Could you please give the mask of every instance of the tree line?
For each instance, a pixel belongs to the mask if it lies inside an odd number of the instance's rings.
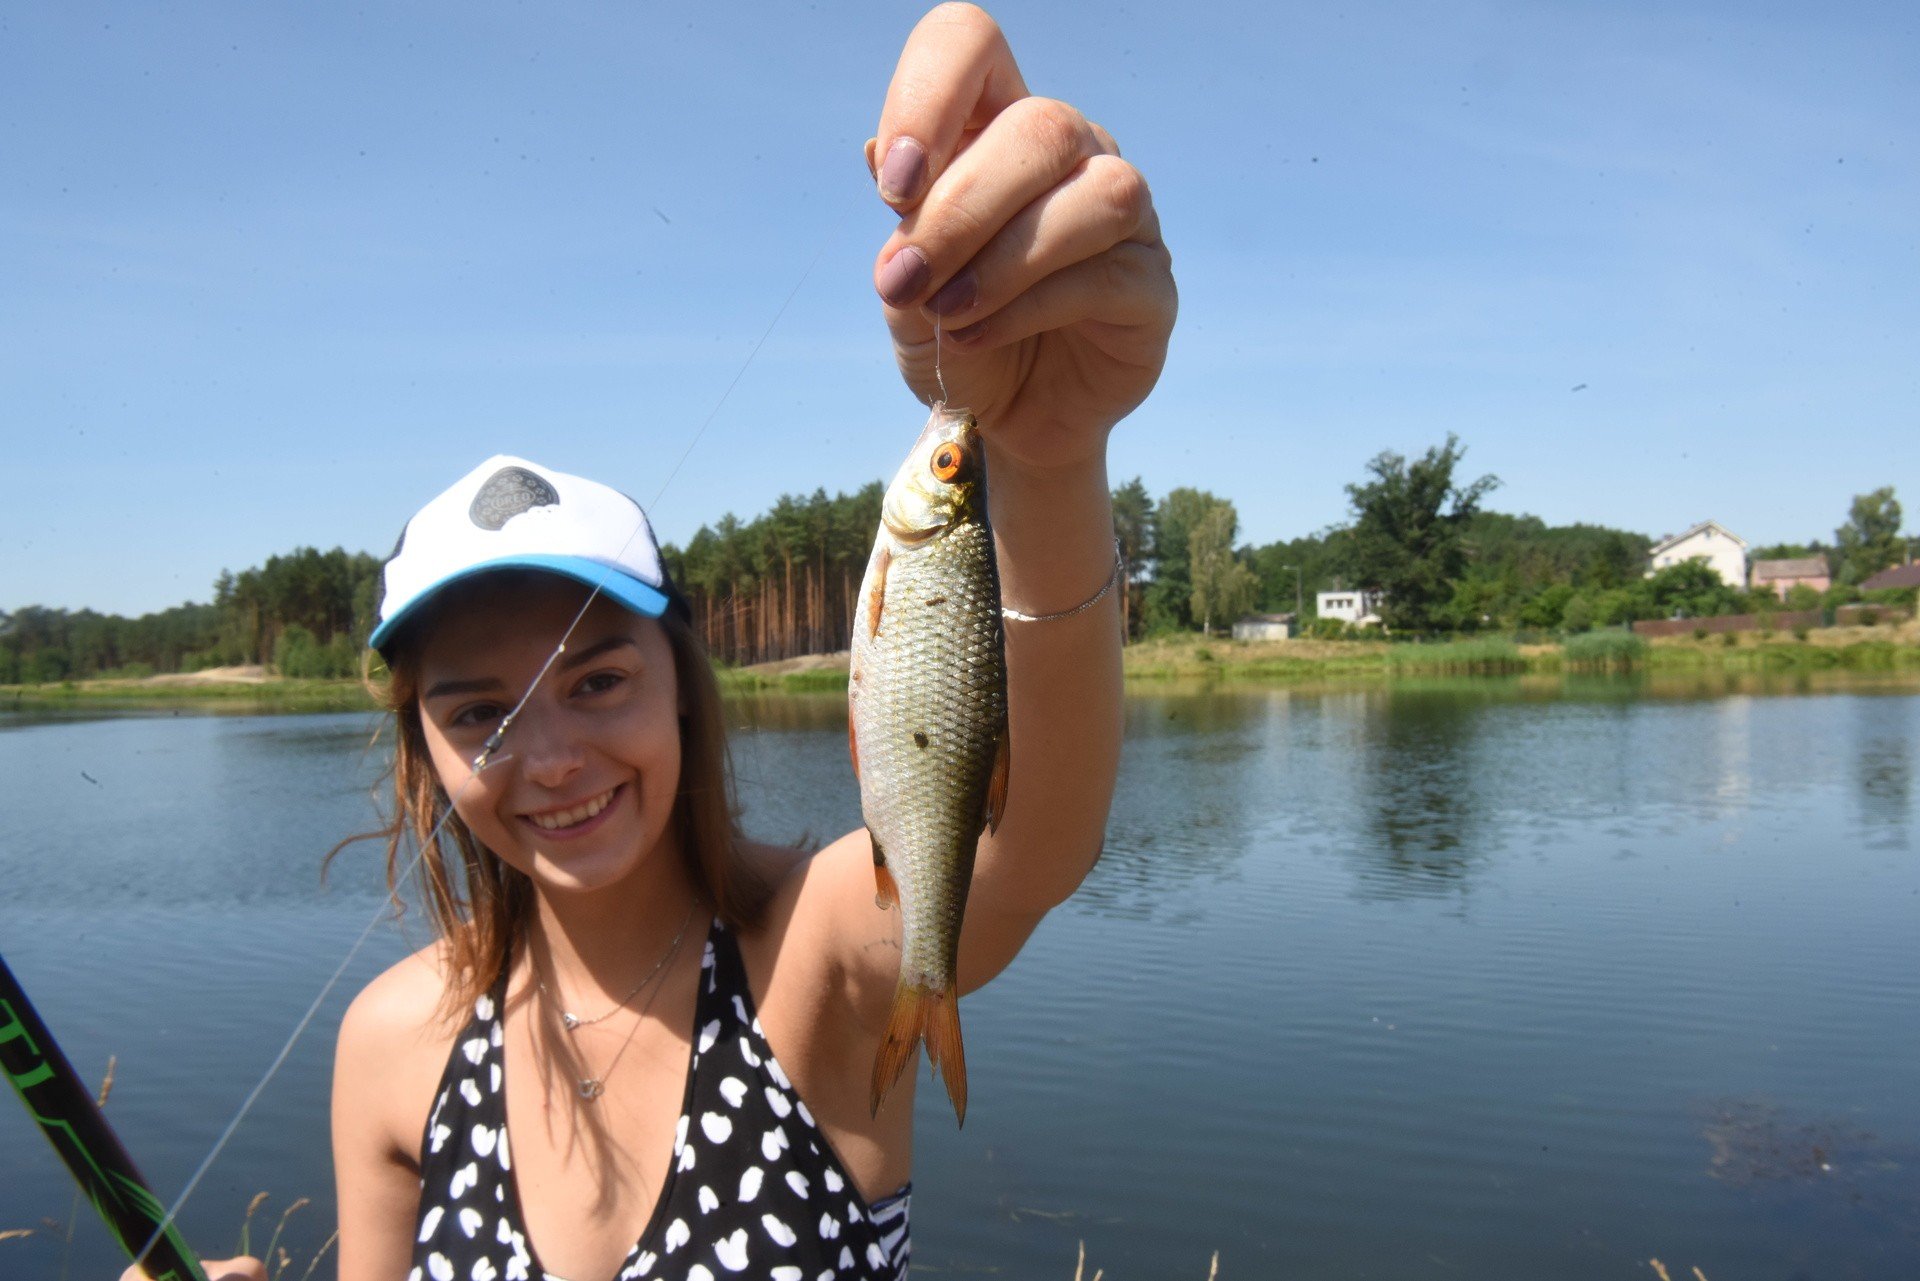
[[[1347,490],[1351,517],[1333,528],[1260,546],[1239,544],[1238,514],[1231,500],[1191,487],[1175,488],[1156,498],[1137,477],[1112,491],[1114,528],[1122,569],[1121,611],[1127,638],[1221,629],[1249,612],[1299,613],[1310,631],[1339,635],[1345,624],[1315,618],[1315,594],[1348,587],[1383,590],[1383,619],[1395,632],[1574,631],[1644,619],[1777,609],[1776,597],[1728,587],[1699,562],[1642,574],[1652,540],[1644,534],[1589,524],[1550,526],[1536,517],[1482,509],[1498,478],[1455,479],[1466,449],[1451,436],[1416,459],[1382,452]],[[370,554],[298,548],[256,567],[217,577],[211,603],[190,603],[135,618],[28,606],[0,614],[0,685],[168,673],[231,665],[264,665],[297,678],[355,675],[377,608],[381,562]],[[884,487],[876,480],[851,493],[784,495],[769,510],[746,522],[730,513],[662,554],[711,652],[725,664],[745,664],[848,648],[859,586],[879,519]],[[1859,582],[1906,556],[1901,509],[1890,486],[1855,498],[1832,543],[1783,544],[1754,551],[1755,558],[1821,556],[1829,563],[1836,585],[1826,594],[1796,587],[1786,606],[1809,609],[1860,598]]]
[[[1784,605],[1771,590],[1729,586],[1700,561],[1644,573],[1653,539],[1645,534],[1593,524],[1548,525],[1537,517],[1485,510],[1482,503],[1501,483],[1495,476],[1456,477],[1466,448],[1451,435],[1416,459],[1385,451],[1368,462],[1363,478],[1346,486],[1350,518],[1325,530],[1260,546],[1236,545],[1237,514],[1231,501],[1202,490],[1177,488],[1155,501],[1138,478],[1113,491],[1116,534],[1128,572],[1126,627],[1129,638],[1210,629],[1251,612],[1298,614],[1306,632],[1333,637],[1349,630],[1345,622],[1317,617],[1316,594],[1345,588],[1379,591],[1381,620],[1397,634],[1530,631],[1578,632],[1645,619],[1776,611]],[[1784,608],[1811,610],[1860,600],[1862,581],[1907,557],[1900,505],[1891,486],[1855,497],[1832,543],[1785,544],[1754,550],[1752,560],[1818,555],[1827,563],[1833,585],[1823,593],[1802,585],[1791,590]]]

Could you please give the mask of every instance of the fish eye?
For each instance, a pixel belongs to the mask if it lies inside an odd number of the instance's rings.
[[[958,445],[950,443],[941,446],[935,453],[931,462],[931,471],[936,478],[943,482],[951,482],[959,476],[966,463],[965,451]]]

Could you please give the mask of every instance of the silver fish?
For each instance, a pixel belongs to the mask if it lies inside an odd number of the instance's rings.
[[[901,967],[893,1009],[873,1070],[872,1103],[875,1113],[923,1040],[962,1124],[966,1107],[966,1075],[956,993],[957,949],[979,836],[997,826],[1004,802],[1008,767],[1006,673],[998,578],[986,500],[985,451],[972,413],[936,404],[925,428],[884,495],[882,520],[859,595],[851,651],[849,710],[851,746],[866,824],[872,838],[878,898],[902,911]]]

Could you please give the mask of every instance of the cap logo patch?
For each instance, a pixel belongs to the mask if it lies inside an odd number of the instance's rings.
[[[477,527],[498,532],[513,518],[535,507],[559,505],[559,497],[552,485],[540,475],[519,467],[506,467],[494,473],[480,488],[469,509],[470,518]]]

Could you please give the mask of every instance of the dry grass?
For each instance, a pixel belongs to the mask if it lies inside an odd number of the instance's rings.
[[[1074,1281],[1103,1281],[1104,1271],[1097,1268],[1091,1278],[1086,1278],[1084,1274],[1086,1258],[1085,1241],[1080,1240]],[[1206,1281],[1217,1281],[1219,1269],[1219,1253],[1216,1249],[1212,1254]]]

